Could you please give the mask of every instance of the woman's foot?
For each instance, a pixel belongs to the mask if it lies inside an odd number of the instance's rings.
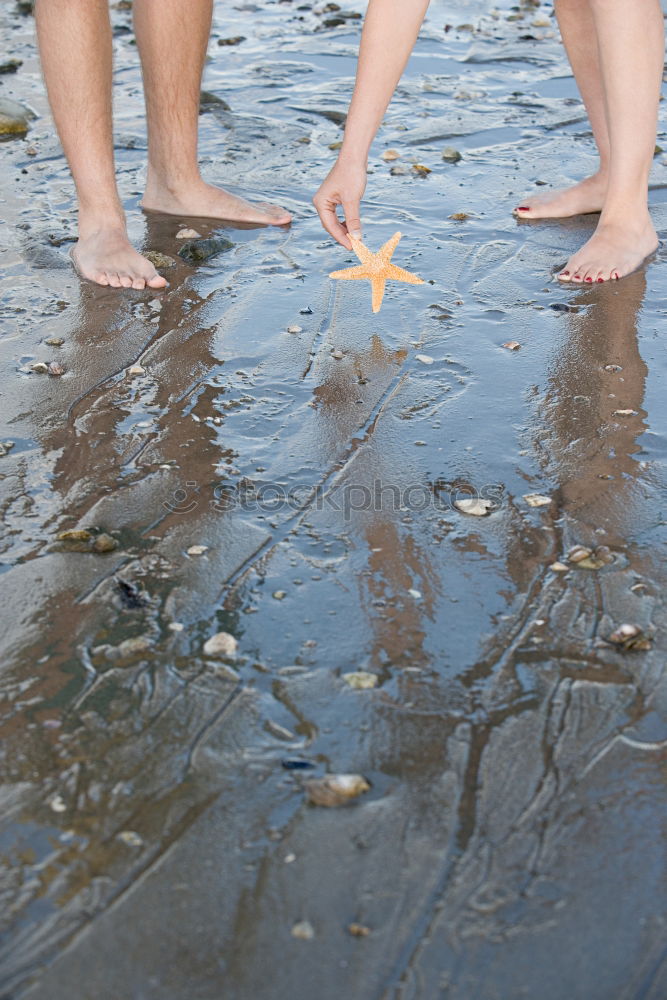
[[[605,176],[597,173],[570,188],[540,195],[528,196],[523,200],[521,206],[514,209],[514,213],[519,219],[549,219],[566,218],[578,215],[601,212],[604,205],[607,189],[607,181]]]
[[[576,253],[570,259],[558,277],[560,281],[579,283],[595,283],[619,279],[638,269],[641,265],[658,247],[659,243],[656,231],[647,212],[644,218],[639,221],[636,216],[631,216],[630,221],[622,223],[601,222],[590,240]]]
[[[285,210],[275,205],[264,203],[254,204],[200,180],[198,183],[185,186],[178,191],[149,182],[141,204],[145,210],[186,217],[198,217],[231,221],[255,225],[288,225],[291,221],[291,215]]]
[[[125,229],[121,226],[113,226],[88,229],[83,228],[78,241],[71,251],[71,257],[77,271],[81,277],[103,286],[130,288],[141,290],[146,288],[163,289],[167,283],[150,262],[136,251],[129,241]]]

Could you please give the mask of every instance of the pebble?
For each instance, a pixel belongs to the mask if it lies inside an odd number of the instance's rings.
[[[339,360],[343,359],[344,355],[342,351],[339,349],[335,349],[331,352],[331,356],[335,359]]]
[[[521,346],[519,342],[512,340],[504,343],[502,345],[503,348],[514,351],[518,350]]]
[[[287,595],[286,591],[282,590],[275,590],[272,595],[273,598],[280,601],[284,600]]]
[[[523,495],[523,498],[530,507],[537,508],[551,504],[552,501],[550,497],[536,493]]]
[[[0,457],[6,456],[13,447],[15,443],[12,441],[5,441],[0,443]]]
[[[127,845],[134,847],[139,847],[143,846],[143,839],[135,831],[129,830],[118,832],[117,838]]]
[[[349,934],[355,937],[367,937],[370,933],[370,928],[357,922],[353,922],[348,925],[347,929]]]
[[[220,632],[209,638],[205,643],[203,647],[204,655],[211,657],[236,658],[238,643],[235,637],[229,633],[225,632]]]
[[[45,340],[45,344],[55,347],[60,347],[65,343],[64,338],[58,337],[52,337]]]
[[[49,375],[54,376],[61,376],[65,373],[65,369],[60,363],[56,362],[50,362],[47,370]]]
[[[181,258],[192,265],[205,261],[223,252],[229,251],[233,248],[234,244],[225,238],[219,237],[206,239],[190,240],[184,242],[178,253]]]
[[[187,239],[197,239],[201,238],[201,234],[194,229],[190,228],[181,228],[176,235],[176,239],[182,240]]]
[[[277,738],[289,742],[293,742],[296,738],[295,734],[280,724],[275,722],[271,719],[267,719],[264,725],[265,729],[272,735]]]
[[[471,497],[454,501],[454,507],[465,514],[475,516],[487,516],[493,510],[495,505],[489,500],[478,498]]]
[[[400,158],[400,154],[394,149],[386,149],[381,155],[383,160],[388,162],[393,161]]]
[[[416,359],[420,362],[425,365],[432,365],[434,362],[434,358],[428,355],[421,354],[416,355]]]
[[[304,770],[313,769],[316,765],[312,763],[312,762],[302,758],[286,758],[281,761],[281,767],[287,770]]]
[[[181,632],[185,629],[183,623],[177,622],[170,622],[167,627],[170,630],[174,632]]]
[[[156,269],[165,269],[175,266],[176,262],[172,257],[157,251],[153,251],[149,250],[144,253],[144,257],[151,262]]]
[[[131,376],[138,376],[146,374],[146,369],[139,364],[135,364],[128,368],[128,374]]]
[[[287,327],[287,332],[290,334],[298,334],[302,332],[303,328],[298,325],[291,325]]]
[[[210,548],[207,546],[198,544],[190,546],[187,550],[187,554],[191,556],[198,556],[203,554]]]
[[[0,135],[21,137],[28,131],[30,121],[35,118],[34,113],[24,106],[17,102],[9,99],[0,97]]]
[[[559,561],[556,561],[550,565],[549,569],[554,572],[567,572],[569,568],[567,565]]]
[[[294,924],[291,930],[292,936],[300,940],[312,940],[315,935],[314,929],[309,921],[301,921]]]
[[[29,365],[29,369],[33,372],[39,374],[44,374],[48,373],[49,367],[47,363],[43,362],[35,362]]]
[[[331,808],[345,805],[368,791],[371,787],[369,783],[362,775],[354,774],[328,774],[321,778],[309,779],[303,783],[307,799],[311,804]]]
[[[462,154],[456,149],[454,147],[448,146],[443,149],[442,156],[443,161],[453,163],[459,162],[462,158]]]
[[[359,690],[363,690],[375,688],[378,683],[378,676],[370,672],[362,671],[355,671],[342,674],[343,678],[348,685],[354,689]]]
[[[57,813],[62,813],[66,811],[67,807],[66,803],[60,795],[55,795],[50,798],[49,803],[50,808]]]
[[[93,551],[98,554],[103,554],[111,552],[117,549],[119,544],[117,540],[107,533],[100,533],[95,539],[92,545]]]

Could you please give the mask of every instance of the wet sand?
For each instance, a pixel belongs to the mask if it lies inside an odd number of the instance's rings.
[[[5,1000],[306,1000],[518,1000],[658,1000],[667,994],[665,843],[667,737],[665,499],[667,440],[664,250],[646,270],[611,286],[562,289],[552,275],[593,228],[594,219],[520,225],[509,214],[520,197],[544,181],[555,186],[583,175],[595,163],[589,129],[548,13],[527,5],[490,14],[482,1],[434,2],[416,53],[374,147],[365,208],[365,239],[373,249],[402,229],[395,262],[425,278],[426,286],[389,285],[380,315],[371,315],[369,286],[326,277],[355,261],[321,231],[309,199],[334,158],[351,84],[359,20],[328,28],[309,4],[259,2],[218,10],[204,87],[229,105],[204,102],[201,154],[209,179],[284,204],[296,215],[291,230],[214,229],[198,220],[146,218],[138,211],[146,154],[140,80],[128,11],[114,9],[118,176],[137,245],[174,257],[165,294],[122,293],[79,283],[66,260],[74,225],[73,191],[48,115],[32,41],[33,22],[8,1],[0,6],[3,57],[24,60],[17,73],[0,76],[0,95],[22,101],[38,113],[27,138],[0,144],[1,441],[14,443],[0,459],[3,514],[0,837],[0,996]],[[363,774],[372,788],[347,808],[307,804],[302,780],[330,772]],[[183,225],[230,240],[234,246],[194,267],[177,257]],[[658,232],[667,230],[667,158],[657,154],[650,198]],[[624,651],[602,641],[624,622],[640,625],[651,648]],[[607,562],[594,571],[566,561],[572,546],[608,546]],[[203,655],[205,640],[221,630],[237,637],[237,656],[223,661]],[[494,500],[489,517],[467,516],[452,504],[472,492]],[[376,675],[374,689],[354,690],[344,675],[357,670]],[[90,528],[90,541],[58,542],[59,532]],[[118,542],[110,553],[89,551],[101,531]],[[30,371],[38,362],[61,364],[61,376]],[[460,163],[442,162],[445,145],[461,151]],[[535,508],[523,498],[533,493],[551,501]]]

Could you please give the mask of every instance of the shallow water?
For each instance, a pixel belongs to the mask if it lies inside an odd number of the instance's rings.
[[[75,221],[72,187],[47,115],[29,19],[0,3],[3,55],[24,60],[16,75],[0,75],[0,93],[28,104],[39,114],[27,139],[0,144],[2,440],[15,442],[0,464],[3,509],[0,842],[0,997],[37,1000],[367,998],[468,1000],[662,998],[667,991],[665,939],[665,492],[667,424],[663,335],[667,290],[663,257],[618,284],[576,290],[559,287],[552,274],[592,229],[593,220],[519,225],[509,210],[538,181],[556,185],[580,176],[595,162],[589,130],[553,28],[534,27],[535,9],[501,6],[496,17],[482,0],[433,3],[422,38],[373,150],[365,210],[365,240],[374,249],[400,228],[405,234],[394,261],[425,278],[426,286],[389,285],[381,313],[373,317],[368,285],[331,282],[326,275],[353,261],[322,232],[309,200],[333,160],[351,85],[360,22],[326,30],[309,4],[259,2],[218,7],[204,87],[230,105],[202,113],[202,157],[209,179],[286,205],[296,216],[291,230],[221,230],[234,247],[194,269],[177,258],[165,294],[123,293],[80,284],[66,260]],[[202,221],[143,217],[138,209],[146,155],[140,82],[128,12],[115,10],[118,178],[137,244],[176,256],[178,228]],[[360,772],[373,788],[351,808],[306,806],[299,773],[281,765],[295,756],[313,763],[312,773]],[[66,550],[57,533],[82,526],[113,533],[119,548],[105,555]],[[609,546],[614,561],[598,570],[549,570],[574,544]],[[623,652],[598,643],[623,622],[637,622],[653,639],[650,651]],[[203,642],[222,629],[240,642],[233,670],[202,655]],[[665,156],[656,155],[651,206],[660,234],[667,228]],[[466,516],[452,502],[475,491],[496,501],[489,517]],[[377,674],[377,688],[353,691],[342,676],[358,669]],[[398,149],[406,175],[394,176],[379,154]],[[62,363],[61,378],[30,372],[38,361]],[[296,940],[290,928],[307,919],[313,939]],[[440,160],[446,144],[463,152],[456,166]],[[347,933],[352,921],[371,928],[363,939]],[[533,509],[524,496],[549,496],[552,503]],[[427,178],[414,175],[413,160],[433,168]],[[217,39],[241,35],[241,45],[218,47]]]

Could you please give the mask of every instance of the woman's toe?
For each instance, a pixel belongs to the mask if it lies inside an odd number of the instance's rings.
[[[146,285],[145,279],[140,276],[136,276],[133,280],[132,284],[132,288],[136,290],[144,290]]]
[[[133,280],[131,276],[125,273],[120,273],[119,277],[122,287],[127,288],[131,288]]]

